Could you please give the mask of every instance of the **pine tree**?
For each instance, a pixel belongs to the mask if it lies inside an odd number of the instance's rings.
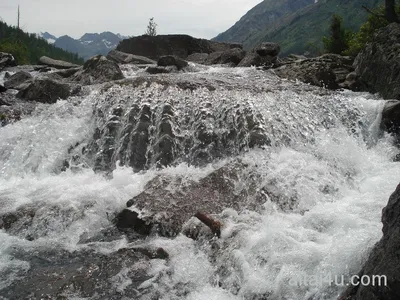
[[[349,33],[344,29],[342,19],[338,14],[334,14],[331,21],[330,30],[330,37],[324,37],[323,40],[325,50],[330,53],[338,54],[342,54],[348,47]]]
[[[387,20],[391,23],[394,22],[399,22],[399,19],[396,13],[395,6],[395,0],[385,0],[385,16]]]
[[[147,27],[147,30],[145,34],[151,36],[156,36],[157,34],[157,29],[156,31],[157,25],[155,22],[153,16],[151,19],[150,17],[149,23]]]

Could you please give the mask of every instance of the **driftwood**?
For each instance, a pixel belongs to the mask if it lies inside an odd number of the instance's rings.
[[[210,228],[213,234],[220,238],[221,234],[221,229],[222,225],[221,222],[218,221],[213,219],[205,214],[201,212],[197,212],[195,215],[200,221]]]

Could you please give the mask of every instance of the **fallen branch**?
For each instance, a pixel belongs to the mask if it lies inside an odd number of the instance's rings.
[[[385,15],[378,14],[374,12],[370,9],[364,5],[362,5],[362,9],[363,7],[368,13],[381,18],[385,18],[386,19]]]
[[[210,228],[213,234],[220,238],[221,234],[221,229],[222,225],[219,221],[215,220],[201,212],[197,212],[195,215],[200,221]]]

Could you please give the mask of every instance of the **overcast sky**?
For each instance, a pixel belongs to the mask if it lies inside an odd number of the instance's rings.
[[[129,36],[140,35],[145,32],[149,18],[153,16],[158,26],[158,34],[164,34],[181,33],[203,38],[211,38],[224,31],[234,24],[240,17],[262,0],[0,0],[0,16],[7,24],[16,25],[17,21],[17,6],[20,5],[21,13],[21,27],[26,31],[33,33],[48,32],[58,37],[67,34],[77,39],[85,33],[109,31]]]

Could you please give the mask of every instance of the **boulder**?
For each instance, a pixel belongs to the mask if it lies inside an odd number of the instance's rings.
[[[6,88],[2,85],[0,83],[0,93],[2,93],[6,91],[8,89]]]
[[[382,210],[383,235],[382,239],[375,245],[369,257],[358,275],[360,277],[367,276],[371,279],[377,276],[386,276],[387,283],[385,285],[382,277],[381,285],[377,283],[366,285],[353,286],[347,289],[343,295],[338,299],[343,300],[396,300],[400,299],[400,246],[400,183],[394,192],[390,197],[387,206]]]
[[[206,61],[209,55],[208,53],[194,53],[190,55],[185,59],[188,61],[200,64],[205,64]]]
[[[0,52],[0,71],[5,68],[7,67],[11,67],[16,66],[16,62],[14,58],[11,54],[2,52]]]
[[[72,81],[78,82],[85,85],[97,84],[111,81],[123,79],[124,77],[117,63],[109,60],[104,56],[98,55],[93,57],[86,61],[82,69],[74,74],[71,78]]]
[[[143,35],[144,36],[133,37],[129,39],[126,39],[120,42],[116,50],[136,55],[144,56],[156,60],[165,55],[173,55],[185,59],[190,55],[194,53],[210,53],[220,51],[224,51],[233,48],[241,48],[241,45],[215,42],[210,40],[194,38],[188,35],[159,35],[155,36]]]
[[[115,50],[111,50],[107,55],[107,59],[108,59],[120,64],[156,64],[157,62],[153,60],[143,56],[130,54]]]
[[[319,57],[307,59],[301,59],[293,61],[290,61],[274,69],[275,74],[281,77],[293,80],[297,80],[317,86],[324,87],[330,89],[338,89],[341,83],[345,82],[347,77],[354,69],[352,66],[352,59],[349,57],[332,54],[326,54]]]
[[[4,86],[8,89],[18,89],[18,85],[19,86],[25,82],[32,79],[33,78],[31,74],[27,72],[23,71],[21,71],[16,73],[7,79],[7,81],[5,81]]]
[[[40,64],[46,65],[57,69],[65,69],[74,68],[78,67],[78,65],[67,62],[61,60],[57,60],[44,56],[42,56],[39,60]]]
[[[188,66],[188,65],[187,61],[184,60],[172,55],[166,55],[168,56],[164,56],[160,57],[157,63],[158,66],[166,67],[169,66],[176,66],[178,70],[182,70],[183,68]]]
[[[396,99],[400,100],[400,30],[400,24],[396,23],[392,23],[386,27],[378,30],[371,42],[367,44],[363,50],[359,53],[354,62],[355,71],[362,85],[364,90],[374,93],[380,93],[383,98],[390,99]]]
[[[397,143],[400,141],[400,101],[392,100],[394,101],[387,101],[382,112],[381,126],[380,126],[382,130],[386,131],[392,134],[396,137]]]
[[[239,64],[242,60],[245,57],[246,53],[243,49],[239,48],[230,49],[223,51],[219,51],[208,54],[206,53],[195,53],[189,56],[188,56],[187,60],[197,63],[206,65],[223,64],[229,64],[235,66]]]
[[[238,67],[264,66],[269,67],[273,66],[277,61],[278,56],[280,49],[280,45],[273,43],[263,43],[256,47],[246,54],[246,56],[242,59],[238,65]]]
[[[157,66],[148,66],[145,71],[150,74],[163,74],[174,73],[178,72],[178,70],[176,66],[169,66],[165,67]]]
[[[82,70],[82,67],[75,67],[77,68],[73,68],[62,70],[55,72],[51,73],[57,76],[59,76],[63,78],[68,78],[72,76],[77,73],[77,72]]]
[[[71,96],[77,94],[81,90],[80,86],[72,85],[58,81],[47,78],[42,79],[35,79],[33,82],[26,86],[18,92],[17,97],[22,99],[40,102],[45,103],[54,103],[61,99],[66,99]]]

